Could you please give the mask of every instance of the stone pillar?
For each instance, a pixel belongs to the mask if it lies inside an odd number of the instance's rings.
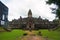
[[[34,24],[32,24],[31,29],[34,29]]]
[[[29,26],[28,23],[26,29],[29,29]]]

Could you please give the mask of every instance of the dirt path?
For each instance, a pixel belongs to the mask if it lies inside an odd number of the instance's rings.
[[[48,39],[41,37],[43,36],[36,35],[34,31],[30,32],[31,31],[27,31],[25,32],[29,34],[25,36],[23,36],[17,40],[21,40],[19,39],[23,40],[46,40]]]
[[[43,37],[39,36],[24,36],[26,37],[22,37],[21,40],[45,40]]]

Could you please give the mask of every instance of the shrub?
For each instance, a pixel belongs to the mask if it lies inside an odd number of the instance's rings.
[[[23,36],[26,36],[27,34],[28,33],[24,33]]]

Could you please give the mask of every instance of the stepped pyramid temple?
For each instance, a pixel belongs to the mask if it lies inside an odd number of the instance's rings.
[[[46,29],[53,28],[57,26],[57,24],[56,24],[52,21],[46,20],[48,19],[43,20],[40,16],[38,18],[32,17],[32,13],[30,9],[28,12],[28,17],[24,18],[23,19],[20,15],[20,18],[16,20],[16,19],[13,20],[9,22],[9,27],[14,28],[27,29]]]

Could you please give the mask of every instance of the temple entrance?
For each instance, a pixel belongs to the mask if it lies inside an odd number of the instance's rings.
[[[32,28],[30,24],[29,27],[29,31],[32,31]]]
[[[31,28],[31,26],[28,27]]]

